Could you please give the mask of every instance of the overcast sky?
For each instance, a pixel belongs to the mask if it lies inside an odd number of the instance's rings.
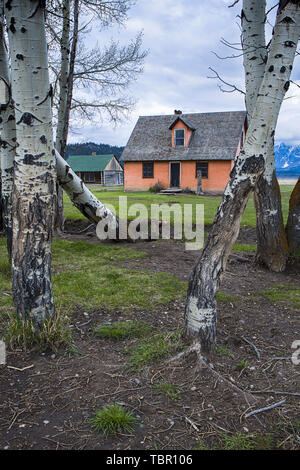
[[[242,58],[219,60],[212,52],[216,52],[219,56],[230,56],[235,52],[223,46],[220,41],[222,37],[231,42],[240,42],[239,18],[241,2],[232,8],[228,8],[234,0],[137,0],[136,5],[130,9],[126,29],[113,28],[100,32],[95,27],[92,31],[93,39],[101,44],[112,37],[125,44],[142,29],[144,33],[143,46],[150,51],[145,61],[144,72],[128,91],[137,102],[134,110],[128,119],[114,127],[109,122],[99,122],[87,123],[79,129],[74,127],[68,142],[83,142],[90,141],[115,145],[126,145],[139,115],[173,114],[174,109],[180,109],[184,113],[244,110],[244,96],[239,93],[223,93],[218,89],[218,80],[207,78],[213,74],[208,67],[215,69],[225,81],[232,83],[244,90]],[[285,101],[282,107],[276,133],[276,142],[283,142],[300,145],[300,89],[291,85],[288,95],[294,97]],[[295,62],[292,79],[300,85],[300,56]],[[269,8],[277,2],[269,1]]]

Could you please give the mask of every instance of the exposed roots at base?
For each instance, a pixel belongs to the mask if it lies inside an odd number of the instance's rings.
[[[250,393],[241,389],[219,373],[214,369],[212,364],[208,363],[207,359],[201,354],[201,347],[198,342],[194,342],[189,348],[181,352],[175,356],[171,358],[168,362],[173,362],[182,359],[186,357],[192,353],[195,353],[197,357],[195,369],[196,371],[204,369],[208,370],[213,376],[217,377],[220,382],[228,386],[232,389],[239,394],[243,396],[247,403],[253,403],[257,401],[255,397]]]

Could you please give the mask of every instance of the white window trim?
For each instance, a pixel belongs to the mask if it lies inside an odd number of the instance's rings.
[[[186,132],[184,131],[187,131],[183,128],[178,128],[174,129],[174,148],[179,147],[185,147],[186,136]],[[180,145],[176,146],[176,131],[182,131],[184,132],[184,136],[183,140],[184,140],[183,146]]]

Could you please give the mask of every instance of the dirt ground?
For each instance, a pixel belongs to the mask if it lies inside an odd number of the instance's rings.
[[[209,359],[217,375],[206,368],[197,368],[194,353],[174,362],[163,360],[140,371],[128,371],[126,350],[136,339],[116,341],[95,337],[91,332],[98,325],[119,320],[141,320],[148,323],[158,332],[169,332],[181,327],[184,301],[174,302],[152,311],[133,309],[129,312],[101,309],[87,313],[79,309],[73,313],[72,321],[76,354],[68,354],[64,351],[41,354],[35,352],[9,351],[6,365],[0,366],[0,449],[87,450],[105,449],[124,450],[165,450],[213,448],[224,445],[225,436],[271,435],[268,448],[295,449],[300,448],[299,425],[299,382],[300,366],[292,363],[292,342],[300,340],[299,325],[299,312],[290,304],[283,302],[272,302],[258,292],[277,284],[300,287],[300,265],[294,262],[283,274],[270,273],[254,264],[254,254],[232,253],[221,287],[223,293],[235,296],[233,301],[220,302],[218,325],[218,353]],[[183,243],[172,241],[129,243],[131,248],[148,252],[148,258],[123,263],[124,267],[154,271],[168,272],[182,280],[187,280],[197,257],[195,252],[185,252]],[[132,433],[118,434],[105,438],[91,430],[88,421],[95,411],[110,403],[121,403],[137,417],[139,423]],[[79,222],[66,228],[67,232],[61,236],[71,240],[84,240],[100,244],[93,232],[77,233],[87,225]],[[180,393],[176,400],[156,391],[154,385],[160,382],[167,382],[177,387]],[[250,229],[242,229],[239,243],[254,243],[256,234]],[[284,401],[280,406],[246,417],[249,412]],[[267,448],[264,440],[261,448]]]

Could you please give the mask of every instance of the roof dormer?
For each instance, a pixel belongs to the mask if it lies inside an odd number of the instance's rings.
[[[177,148],[188,147],[193,131],[196,129],[187,122],[179,111],[175,111],[176,117],[175,119],[169,128],[172,132],[172,148]]]

